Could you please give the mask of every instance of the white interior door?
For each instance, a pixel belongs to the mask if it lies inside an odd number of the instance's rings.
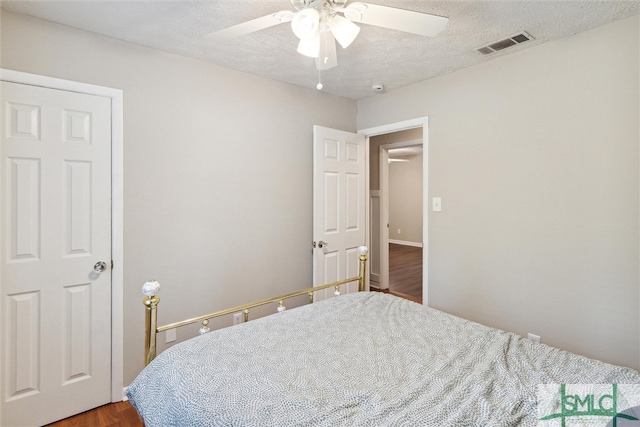
[[[366,185],[366,163],[365,136],[314,125],[314,243],[314,286],[359,275],[357,246],[365,245]],[[316,299],[322,299],[333,296],[333,289],[316,292]],[[348,284],[345,293],[358,291],[358,283]]]
[[[109,98],[13,83],[2,82],[2,233],[3,237],[1,282],[2,422],[3,426],[42,425],[109,402],[111,378],[111,107]],[[105,270],[101,272],[94,265],[105,262]]]

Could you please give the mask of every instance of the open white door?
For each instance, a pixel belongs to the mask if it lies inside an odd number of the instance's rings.
[[[314,149],[314,218],[313,222],[314,256],[314,286],[358,276],[358,258],[357,247],[366,244],[365,224],[366,214],[366,168],[367,154],[365,148],[365,136],[315,125],[313,129]],[[333,289],[316,292],[315,297],[319,300],[333,296]],[[348,284],[345,294],[358,291],[358,283]]]
[[[2,224],[2,328],[0,341],[2,354],[2,417],[0,424],[4,426],[42,425],[111,402],[111,102],[109,98],[2,81],[2,148],[1,152]]]

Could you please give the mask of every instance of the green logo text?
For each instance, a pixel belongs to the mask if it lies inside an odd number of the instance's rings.
[[[625,414],[618,413],[617,408],[618,395],[617,384],[612,384],[612,393],[599,395],[593,394],[587,394],[583,395],[575,394],[567,394],[566,389],[566,384],[560,384],[560,392],[561,412],[553,414],[540,418],[540,420],[548,420],[557,418],[561,419],[562,427],[566,427],[566,419],[570,417],[582,417],[591,416],[610,417],[613,421],[613,427],[617,427],[617,419],[638,420],[638,418]]]

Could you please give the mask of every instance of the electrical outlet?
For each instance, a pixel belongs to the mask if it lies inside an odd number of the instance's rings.
[[[401,234],[401,230],[399,227],[397,230],[397,234]]]
[[[238,324],[243,323],[243,314],[242,312],[238,312],[233,315],[233,325],[237,325]]]
[[[165,343],[168,343],[176,341],[176,329],[174,328],[172,329],[170,329],[165,332]]]
[[[541,337],[539,335],[531,334],[533,333],[528,333],[528,339],[533,341],[536,342],[540,343]]]

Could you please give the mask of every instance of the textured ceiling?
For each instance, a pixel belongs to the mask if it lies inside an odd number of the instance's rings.
[[[639,13],[640,1],[587,1],[547,0],[541,1],[497,0],[452,1],[410,0],[372,0],[368,2],[444,16],[450,19],[447,29],[433,39],[361,24],[362,30],[353,44],[344,50],[338,46],[338,67],[322,72],[323,91],[353,99],[360,99],[377,94],[372,89],[372,84],[383,84],[387,91],[482,62]],[[281,10],[294,10],[288,0],[258,0],[104,1],[59,1],[1,0],[2,7],[13,12],[29,15],[131,42],[214,63],[226,67],[309,88],[315,88],[318,78],[314,60],[296,53],[297,40],[287,23],[222,43],[207,41],[202,36],[207,33]],[[527,32],[536,39],[486,57],[476,52],[475,48],[521,32]]]

